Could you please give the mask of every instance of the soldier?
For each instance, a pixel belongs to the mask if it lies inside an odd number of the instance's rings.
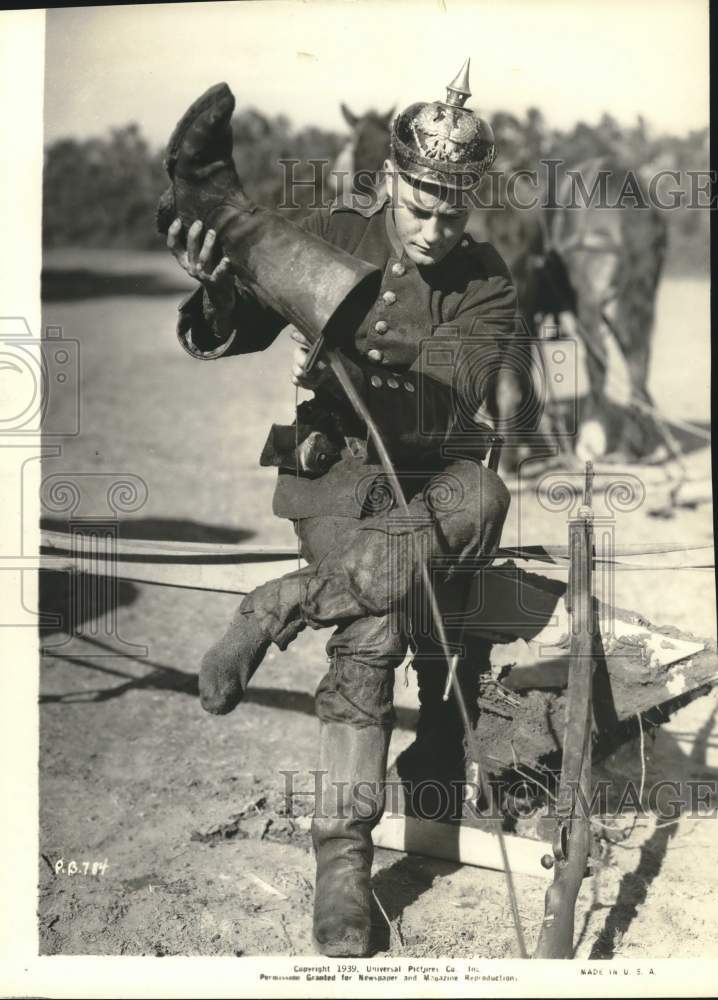
[[[385,188],[369,205],[349,204],[313,211],[299,226],[380,270],[381,286],[375,303],[357,327],[345,330],[337,348],[351,379],[388,446],[408,500],[409,520],[387,486],[365,422],[357,417],[330,365],[321,362],[307,373],[308,339],[295,329],[294,384],[313,389],[315,398],[299,407],[295,427],[273,426],[260,462],[279,467],[273,513],[293,521],[308,566],[258,588],[244,599],[224,636],[205,654],[199,676],[203,708],[220,715],[235,708],[271,643],[283,650],[304,627],[336,626],[327,648],[329,667],[316,692],[323,793],[311,828],[317,861],[314,931],[319,948],[327,955],[362,956],[369,951],[373,827],[382,815],[388,745],[394,717],[392,698],[395,669],[411,647],[417,654],[422,707],[419,729],[429,754],[438,752],[434,739],[451,707],[441,706],[438,692],[447,671],[436,641],[421,632],[409,598],[417,592],[419,559],[449,565],[443,573],[447,594],[457,585],[457,567],[490,563],[498,545],[510,498],[500,478],[484,464],[488,429],[476,420],[503,345],[515,331],[516,298],[509,272],[494,249],[467,236],[468,195],[494,160],[495,148],[489,124],[464,106],[469,95],[468,62],[440,102],[411,104],[393,122]],[[234,103],[226,84],[217,86],[195,104],[175,130],[167,165],[174,187],[160,214],[166,232],[168,213],[180,215],[169,227],[167,244],[179,263],[202,284],[180,307],[179,340],[193,358],[212,359],[266,349],[288,323],[256,287],[251,290],[236,277],[237,217],[251,211],[232,164],[229,120]],[[298,301],[307,288],[286,291]]]

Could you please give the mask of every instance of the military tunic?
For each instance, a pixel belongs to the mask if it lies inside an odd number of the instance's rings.
[[[398,469],[435,470],[460,447],[464,456],[480,458],[486,449],[486,424],[476,423],[497,368],[497,351],[517,331],[516,296],[509,272],[492,245],[476,242],[468,235],[439,263],[430,267],[417,266],[405,254],[395,230],[387,195],[365,210],[340,206],[312,212],[299,225],[382,270],[381,290],[375,304],[356,331],[348,331],[341,348],[345,363],[387,442]],[[304,436],[317,426],[333,437],[338,456],[334,465],[320,474],[297,475],[295,455],[282,455],[276,441],[295,442],[295,433],[275,426],[264,452],[265,461],[280,468],[273,509],[277,516],[294,519],[325,514],[361,517],[363,490],[356,490],[358,481],[369,483],[371,470],[380,468],[367,457],[366,435],[338,386],[320,388],[311,404],[300,407],[299,422]],[[259,351],[271,345],[287,321],[238,287],[233,332],[221,341],[214,332],[211,312],[200,288],[180,306],[179,340],[192,357],[208,360]]]
[[[509,500],[500,478],[480,463],[486,451],[488,427],[479,418],[503,351],[517,329],[516,296],[507,268],[493,247],[465,236],[437,265],[419,267],[406,256],[394,227],[392,209],[386,196],[365,210],[340,206],[311,213],[299,225],[382,270],[381,290],[373,307],[356,331],[349,331],[338,346],[347,370],[387,442],[417,528],[433,521],[444,552],[463,561],[490,556],[497,548]],[[261,462],[279,467],[273,512],[293,521],[309,566],[251,594],[243,603],[272,623],[274,641],[282,649],[297,612],[297,593],[301,592],[301,616],[310,627],[338,626],[326,649],[332,665],[316,692],[319,719],[359,726],[393,724],[393,669],[403,660],[409,640],[419,649],[423,640],[387,607],[392,590],[408,591],[414,584],[411,554],[404,559],[398,576],[394,574],[388,539],[396,532],[391,505],[376,502],[375,486],[383,474],[363,425],[330,375],[315,392],[315,399],[300,406],[296,428],[273,426]],[[194,357],[207,360],[266,349],[287,324],[271,307],[239,286],[231,334],[217,336],[209,303],[200,288],[181,305],[178,334],[183,347]],[[294,443],[319,429],[333,447],[328,466],[314,472],[298,473]],[[413,527],[400,515],[398,531],[411,540]],[[426,500],[440,475],[436,508]],[[356,595],[362,607],[348,612]],[[352,592],[348,606],[342,594]]]

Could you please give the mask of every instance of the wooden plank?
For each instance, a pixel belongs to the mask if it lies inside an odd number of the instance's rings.
[[[373,832],[372,837],[375,846],[390,850],[414,854],[497,871],[505,870],[497,835],[462,824],[448,824],[397,814],[385,814]],[[552,874],[541,866],[541,857],[552,852],[551,846],[548,842],[515,836],[505,836],[504,840],[509,864],[512,874],[524,874],[545,880]]]
[[[297,558],[297,548],[285,546],[261,546],[244,544],[206,543],[155,540],[117,537],[112,539],[113,552],[121,559],[128,560],[136,558],[151,561],[171,560],[193,562],[201,560],[209,563],[227,560],[236,561],[258,561]],[[68,554],[78,551],[79,538],[92,536],[85,523],[82,533],[74,533],[45,530],[41,531],[41,548]],[[99,530],[106,533],[103,525]]]
[[[201,562],[214,565],[225,562],[255,562],[291,560],[297,558],[297,548],[290,546],[263,546],[219,543],[213,544],[118,537],[112,539],[112,550],[117,558],[126,562],[133,561],[158,562],[193,565]],[[615,557],[629,557],[703,551],[713,553],[712,545],[678,545],[674,543],[624,543],[605,553],[599,548],[596,555],[598,561]],[[497,555],[498,560],[508,558],[546,563],[568,563],[568,548],[566,544],[529,544],[499,548]],[[49,554],[71,555],[77,552],[83,537],[92,537],[84,524],[82,535],[56,531],[42,530],[41,535],[41,549]]]
[[[501,685],[486,684],[479,704],[485,711],[477,732],[481,750],[490,765],[509,767],[517,760],[530,765],[559,750],[564,726],[569,626],[564,600],[566,583],[507,566],[494,568],[475,584],[464,634],[469,657],[476,643],[492,642],[490,657],[491,677]],[[617,608],[610,609],[597,600],[604,652],[597,670],[595,694],[595,728],[600,734],[612,731],[622,722],[658,706],[667,706],[718,682],[718,655],[714,641],[685,634],[672,627],[658,627],[636,613]],[[508,699],[502,688],[511,692]]]

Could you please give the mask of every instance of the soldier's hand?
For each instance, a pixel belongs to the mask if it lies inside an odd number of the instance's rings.
[[[168,229],[167,246],[184,271],[203,285],[214,308],[220,313],[231,312],[235,301],[234,281],[228,258],[223,257],[217,262],[219,254],[216,235],[213,230],[209,230],[203,235],[203,223],[197,219],[188,230],[186,243],[181,239],[182,222],[176,218]]]
[[[293,353],[292,382],[295,386],[311,390],[315,389],[327,376],[328,370],[325,362],[318,360],[311,374],[307,375],[304,370],[311,345],[305,336],[295,327],[290,326],[290,335],[296,346]]]

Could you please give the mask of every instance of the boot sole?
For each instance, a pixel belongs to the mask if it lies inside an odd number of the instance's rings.
[[[179,151],[188,131],[204,113],[214,106],[219,116],[228,114],[227,118],[231,118],[236,104],[234,96],[226,83],[222,82],[213,86],[193,102],[177,123],[169,139],[164,165],[171,184],[161,195],[155,216],[156,230],[166,236],[170,226],[176,216],[174,189],[175,169]]]
[[[167,154],[164,165],[170,179],[174,181],[174,171],[180,147],[189,129],[195,124],[197,119],[214,105],[218,107],[226,100],[230,118],[235,108],[235,98],[227,84],[223,82],[210,87],[205,93],[195,100],[179,120],[170,137],[167,148]]]
[[[368,957],[371,951],[370,944],[370,934],[367,934],[366,939],[354,940],[346,941],[348,940],[320,943],[314,934],[312,938],[315,947],[319,952],[327,957],[334,957],[359,958]]]

